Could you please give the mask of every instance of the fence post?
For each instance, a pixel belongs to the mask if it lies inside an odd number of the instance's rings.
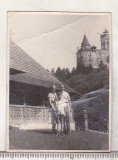
[[[88,119],[87,110],[83,110],[84,114],[84,120],[85,118],[84,122],[85,126],[85,131],[89,130],[88,123]]]
[[[43,118],[44,122],[46,119],[46,114],[45,109],[45,105],[42,105],[43,113]]]
[[[23,111],[24,123],[26,119],[26,103],[24,103],[23,107]]]

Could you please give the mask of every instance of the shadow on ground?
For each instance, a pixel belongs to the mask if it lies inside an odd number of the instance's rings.
[[[39,132],[37,133],[49,135],[51,134],[51,131],[47,130],[27,130],[27,132],[33,132],[31,133],[35,132],[33,133]]]

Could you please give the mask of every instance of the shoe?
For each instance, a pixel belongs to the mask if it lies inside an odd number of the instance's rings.
[[[62,131],[61,134],[62,136],[66,136],[65,135]]]
[[[66,135],[70,135],[71,133],[72,132],[67,132]]]
[[[56,135],[60,135],[60,132],[57,132]]]
[[[51,135],[55,135],[54,131],[53,133],[52,131]]]
[[[55,135],[56,133],[56,131],[52,131],[52,133],[50,134]]]

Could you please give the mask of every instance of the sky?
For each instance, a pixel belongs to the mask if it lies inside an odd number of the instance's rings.
[[[8,33],[11,39],[25,51],[34,59],[45,68],[51,70],[52,67],[56,70],[58,66],[62,68],[66,68],[67,66],[71,71],[73,67],[76,67],[76,55],[77,49],[81,47],[81,43],[83,39],[84,34],[86,34],[90,45],[95,45],[99,50],[100,48],[100,34],[104,32],[105,27],[109,32],[110,34],[111,30],[111,21],[110,14],[105,14],[101,13],[97,14],[93,13],[92,14],[88,13],[74,13],[44,12],[9,12],[8,15]]]

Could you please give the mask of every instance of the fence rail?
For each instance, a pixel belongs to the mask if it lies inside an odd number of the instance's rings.
[[[9,118],[10,124],[21,124],[25,122],[40,122],[38,121],[43,122],[50,123],[51,121],[51,116],[49,108],[44,106],[28,106],[24,104],[25,105],[14,105],[10,104],[9,111]]]
[[[51,109],[50,111],[49,107],[41,106],[29,106],[25,104],[23,105],[18,105],[10,104],[9,109],[9,118],[10,124],[20,124],[26,122],[24,123],[29,122],[40,122],[51,123]],[[72,111],[71,115],[72,113],[71,118],[71,122],[75,121],[74,120],[74,116]]]

